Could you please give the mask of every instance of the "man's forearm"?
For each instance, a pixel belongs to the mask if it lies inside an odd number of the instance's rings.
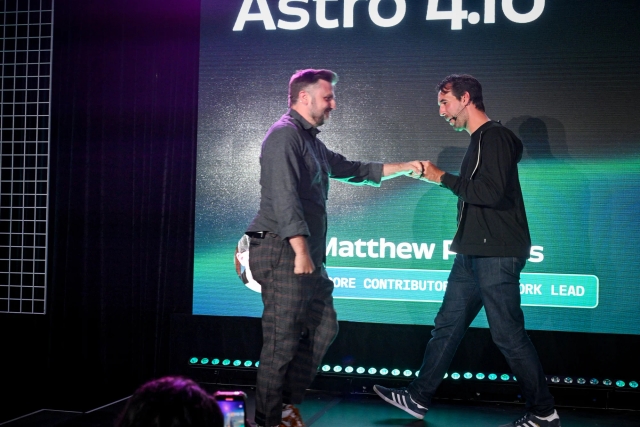
[[[409,162],[389,163],[383,164],[382,180],[390,179],[402,175],[411,175],[409,176],[420,175],[422,172],[422,167],[419,161],[413,161]]]
[[[296,255],[308,255],[309,251],[306,239],[306,237],[301,235],[293,236],[288,239]]]

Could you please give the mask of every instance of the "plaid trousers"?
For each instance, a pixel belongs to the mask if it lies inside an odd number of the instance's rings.
[[[261,284],[264,309],[262,319],[263,344],[257,378],[255,419],[257,424],[265,426],[276,426],[281,423],[282,403],[298,404],[302,402],[306,390],[310,385],[329,346],[338,332],[337,316],[333,304],[332,292],[334,287],[323,266],[317,267],[314,273],[306,275],[293,274],[295,254],[289,242],[269,232],[264,238],[252,237],[250,243],[249,264],[254,279]]]

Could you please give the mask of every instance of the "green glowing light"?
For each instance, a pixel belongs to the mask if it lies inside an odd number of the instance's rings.
[[[236,366],[236,367],[241,365],[242,364],[241,360],[234,360],[233,365]]]
[[[617,380],[616,382],[616,386],[620,388],[624,387],[626,384],[625,382],[621,380]]]
[[[611,386],[612,385],[612,381],[609,379],[605,379],[602,381],[603,385],[607,386]]]
[[[510,378],[511,377],[507,374],[503,374],[500,376],[501,380],[506,381],[508,381]]]
[[[403,371],[403,375],[406,377],[408,377],[412,375],[413,373],[412,371],[407,369],[408,370]]]
[[[492,381],[496,380],[498,378],[496,374],[492,373],[488,375],[488,379]]]
[[[390,372],[385,368],[381,368],[379,372],[381,376],[382,375],[386,375]]]
[[[213,365],[217,365],[221,363],[220,359],[216,358],[215,358],[211,360],[211,364]]]
[[[572,384],[573,382],[573,381],[572,377],[565,377],[564,380],[565,383],[568,384]]]
[[[590,381],[591,386],[592,385],[596,385],[600,383],[599,382],[596,378],[592,378]]]
[[[629,384],[630,387],[635,389],[638,388],[638,382],[634,381],[631,381]]]
[[[459,378],[461,377],[459,373],[455,372],[451,374],[451,378],[455,380],[461,379]]]
[[[345,372],[347,373],[351,373],[355,370],[354,369],[352,366],[348,366],[345,368]]]
[[[372,375],[376,374],[377,371],[376,368],[375,368],[372,367],[368,369],[368,373]]]
[[[323,372],[329,372],[331,369],[332,368],[328,365],[323,365],[321,369],[322,369]]]
[[[253,363],[252,362],[251,360],[248,360],[244,362],[244,366],[247,367],[251,367]]]
[[[194,357],[190,358],[189,362],[190,364],[194,364],[198,362],[198,358],[197,357]]]
[[[393,369],[393,371],[391,372],[393,376],[397,376],[400,375],[400,370],[398,369]]]
[[[558,383],[560,382],[560,378],[556,376],[552,376],[554,377],[551,377],[551,381],[554,383]]]
[[[448,373],[445,373],[444,378],[444,379],[448,378],[449,374],[448,376]]]
[[[222,362],[223,365],[226,366],[230,365],[231,361],[228,359],[224,359]]]
[[[479,380],[483,380],[485,378],[485,374],[481,373],[477,373],[476,376],[477,379]]]
[[[464,372],[464,377],[465,379],[469,379],[473,378],[473,377],[472,373],[468,372],[466,372],[465,374]]]
[[[361,367],[358,367],[356,371],[359,374],[363,374],[365,372],[365,368]]]
[[[581,377],[577,379],[577,383],[581,385],[587,384],[586,383],[586,379]]]
[[[257,362],[256,360],[255,365],[256,368],[259,367],[260,362],[258,360]]]
[[[341,372],[343,368],[339,365],[335,365],[337,366],[334,366],[333,371],[337,373]]]
[[[204,365],[204,364],[208,364],[209,363],[209,359],[207,358],[202,358],[200,361],[200,363]]]

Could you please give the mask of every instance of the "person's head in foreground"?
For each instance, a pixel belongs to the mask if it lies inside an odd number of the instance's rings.
[[[115,424],[116,427],[223,427],[223,416],[216,401],[191,379],[171,376],[150,381],[146,383],[136,390],[129,400],[124,410]]]

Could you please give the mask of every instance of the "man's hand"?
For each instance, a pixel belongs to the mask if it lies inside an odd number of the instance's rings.
[[[433,163],[428,160],[421,162],[423,169],[423,173],[420,178],[421,180],[437,184],[441,184],[441,179],[445,172],[440,169]]]
[[[303,274],[309,274],[314,272],[315,268],[314,264],[311,258],[308,254],[300,255],[296,254],[294,264],[294,274],[302,275]]]
[[[289,241],[295,253],[294,268],[294,274],[309,274],[315,272],[315,266],[310,256],[305,236],[299,235],[290,237]]]
[[[382,180],[390,179],[401,175],[405,175],[417,178],[421,175],[422,170],[422,166],[420,161],[409,161],[411,162],[391,163],[387,163],[383,165],[383,173]]]

